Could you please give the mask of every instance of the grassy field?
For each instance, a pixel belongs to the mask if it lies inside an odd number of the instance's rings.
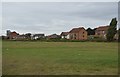
[[[0,76],[2,76],[2,40],[0,38]]]
[[[3,48],[2,52],[3,56],[3,74],[6,75],[112,75],[117,74],[118,70],[118,47],[117,43],[112,43],[94,42],[28,42],[10,41],[3,41]]]

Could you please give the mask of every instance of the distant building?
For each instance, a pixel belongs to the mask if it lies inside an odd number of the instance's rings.
[[[17,40],[25,40],[26,39],[26,35],[22,34],[24,35],[19,35],[14,39]]]
[[[73,28],[69,33],[69,39],[72,40],[86,40],[87,38],[87,31],[82,27],[78,27],[80,28]]]
[[[69,32],[62,32],[60,35],[62,39],[69,39]]]
[[[45,35],[43,34],[33,34],[32,37],[32,39],[36,39],[45,38]]]
[[[54,34],[47,36],[47,39],[53,39],[60,38],[60,35]]]
[[[95,31],[95,36],[102,37],[100,38],[105,38],[106,40],[107,31],[108,33],[109,26],[102,26],[98,27]]]
[[[10,39],[16,39],[16,38],[19,34],[14,31],[12,32],[9,30],[7,30],[7,38]]]

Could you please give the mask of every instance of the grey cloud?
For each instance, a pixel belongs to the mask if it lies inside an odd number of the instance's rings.
[[[37,2],[39,3],[34,2],[30,3],[29,2],[25,2],[17,3],[14,2],[10,3],[3,3],[3,31],[8,30],[6,29],[16,30],[22,33],[29,32],[35,33],[36,32],[44,32],[45,34],[58,33],[62,32],[63,31],[68,31],[74,27],[77,27],[82,26],[86,28],[90,27],[92,28],[96,27],[100,25],[106,25],[110,23],[111,18],[116,17],[117,17],[117,3],[113,2],[92,2],[84,3],[86,2],[71,2],[73,3],[67,2],[59,2],[61,3],[53,2],[46,2],[48,3],[42,2]],[[3,33],[5,33],[4,31]]]

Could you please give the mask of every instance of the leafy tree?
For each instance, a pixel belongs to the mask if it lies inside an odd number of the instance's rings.
[[[28,39],[32,38],[31,37],[31,33],[26,33],[28,34],[25,34]]]
[[[108,31],[106,37],[107,37],[107,41],[113,41],[113,39],[117,31],[116,28],[117,30],[117,19],[115,18],[113,18],[110,23]]]
[[[119,27],[118,34],[118,40],[120,43],[120,29]]]
[[[88,35],[95,35],[95,30],[90,28],[89,28],[85,31],[87,31]]]

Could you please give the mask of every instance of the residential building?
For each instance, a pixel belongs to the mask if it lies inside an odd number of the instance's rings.
[[[62,32],[60,35],[62,39],[69,39],[69,32]]]
[[[26,35],[22,34],[24,35],[20,35],[16,36],[15,40],[25,40],[26,39]]]
[[[33,34],[32,37],[32,39],[36,39],[45,38],[45,35],[43,34]]]
[[[15,32],[11,32],[9,36],[9,39],[16,39],[16,38],[19,34],[14,31]]]
[[[47,39],[53,39],[60,38],[60,35],[54,34],[47,36]]]
[[[69,33],[69,37],[70,35],[69,39],[72,40],[86,40],[87,38],[87,31],[82,27],[78,27],[80,28],[73,28]]]
[[[99,26],[95,31],[95,36],[102,37],[100,38],[105,38],[106,39],[107,32],[109,28],[109,26]]]
[[[14,31],[12,33],[10,30],[7,30],[7,39],[14,39],[20,34]]]

